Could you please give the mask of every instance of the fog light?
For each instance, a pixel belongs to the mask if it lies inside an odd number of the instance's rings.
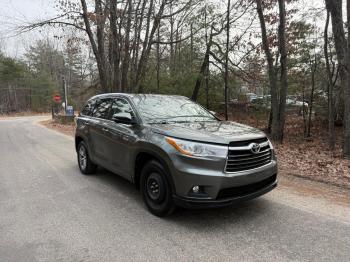
[[[194,193],[198,193],[200,189],[199,186],[194,186],[192,189],[192,190]]]

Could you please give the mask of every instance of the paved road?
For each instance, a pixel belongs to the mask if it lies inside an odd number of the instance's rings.
[[[350,261],[350,203],[346,203],[346,196],[342,198],[324,199],[319,197],[317,192],[299,192],[291,186],[282,185],[276,190],[258,199],[220,210],[189,211],[181,210],[170,217],[163,219],[152,216],[145,208],[139,194],[132,185],[117,176],[102,170],[94,176],[80,176],[76,161],[72,138],[62,135],[33,123],[39,117],[0,120],[0,261],[189,261]]]

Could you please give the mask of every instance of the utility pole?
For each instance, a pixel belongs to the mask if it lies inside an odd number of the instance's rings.
[[[65,115],[67,112],[68,98],[67,89],[67,85],[64,77],[63,78],[64,96],[64,100],[65,106],[64,104]]]

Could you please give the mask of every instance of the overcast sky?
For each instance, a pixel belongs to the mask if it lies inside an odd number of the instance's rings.
[[[19,36],[13,37],[14,33],[13,30],[20,25],[54,16],[57,11],[54,6],[56,0],[0,0],[0,47],[2,51],[11,56],[17,57],[21,56],[29,45],[33,43],[34,39],[45,37],[49,31],[48,29],[43,29],[40,33],[39,31],[23,34]]]
[[[0,50],[10,56],[15,57],[20,57],[35,40],[41,39],[53,36],[54,30],[48,27],[28,33],[23,34],[14,37],[14,29],[20,25],[26,24],[30,22],[38,21],[53,17],[57,14],[57,10],[55,8],[55,0],[0,0]],[[324,7],[324,0],[299,0],[298,4],[302,10],[307,10],[311,7]],[[216,0],[220,2],[225,0]],[[324,26],[320,24],[320,28]]]

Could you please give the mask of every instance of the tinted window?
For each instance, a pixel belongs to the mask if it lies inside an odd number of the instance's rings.
[[[123,113],[129,113],[133,116],[134,116],[133,111],[129,103],[124,99],[117,98],[113,99],[111,110],[110,119],[112,119],[114,115],[117,115]]]
[[[200,105],[196,103],[185,97],[176,96],[154,95],[138,95],[133,97],[133,100],[141,116],[145,121],[150,123],[163,122],[183,122],[206,121],[217,121],[215,117]]]
[[[111,107],[111,99],[101,99],[96,102],[96,106],[94,107],[92,116],[97,118],[101,118],[106,119],[108,118],[109,111]]]
[[[96,100],[94,99],[90,99],[92,100],[89,100],[81,112],[81,115],[87,116],[91,116],[92,115],[92,111],[95,105]]]

